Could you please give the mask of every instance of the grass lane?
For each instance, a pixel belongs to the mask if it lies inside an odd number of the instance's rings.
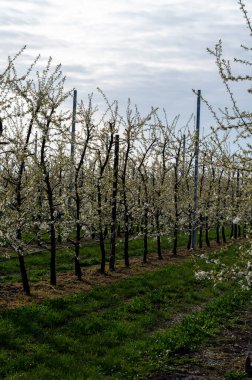
[[[0,377],[10,379],[126,379],[143,378],[160,366],[170,365],[174,353],[189,349],[217,331],[223,323],[227,323],[229,315],[243,304],[244,294],[235,295],[235,287],[229,283],[213,288],[209,281],[199,282],[194,278],[192,261],[185,261],[179,264],[162,267],[150,273],[126,279],[101,288],[96,288],[87,293],[75,294],[64,299],[48,301],[41,304],[5,312],[0,315]],[[224,254],[226,263],[237,260],[237,248],[231,246]],[[202,269],[206,268],[203,260],[198,259],[198,264]]]
[[[31,282],[49,278],[50,254],[47,250],[43,252],[25,257],[25,262],[28,276]],[[6,261],[1,261],[4,257],[0,257],[0,282],[20,282],[20,272],[18,260],[13,253],[14,258]],[[72,246],[68,247],[64,247],[58,246],[57,251],[56,260],[57,272],[61,272],[74,271],[74,249]],[[100,253],[99,244],[96,242],[89,242],[88,244],[84,244],[80,249],[80,261],[83,266],[100,265]],[[134,240],[134,239],[129,242],[129,249],[130,257],[141,256],[143,253],[143,240]],[[117,260],[123,260],[123,252],[124,246],[122,240],[118,239],[116,256]],[[161,241],[162,250],[172,250],[172,240],[162,236]],[[157,243],[155,238],[149,238],[148,243],[149,254],[157,251]],[[181,234],[179,238],[178,245],[180,247],[185,247],[187,243],[187,234]],[[209,235],[212,240],[215,238],[214,231],[210,231]],[[109,241],[107,241],[105,245],[107,253],[109,252]],[[109,259],[107,254],[107,263]]]

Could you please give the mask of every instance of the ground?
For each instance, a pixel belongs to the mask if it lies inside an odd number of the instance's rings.
[[[203,344],[198,346],[196,350],[182,354],[176,356],[173,366],[165,370],[161,369],[148,377],[149,380],[161,380],[168,379],[175,380],[180,379],[195,380],[207,379],[211,380],[226,379],[238,379],[247,378],[244,371],[245,359],[252,347],[250,343],[252,323],[252,306],[249,301],[244,311],[237,311],[233,318],[229,327],[223,328],[221,333]],[[73,273],[59,273],[57,276],[57,287],[53,287],[49,285],[48,280],[39,281],[31,284],[32,296],[28,297],[23,294],[21,284],[17,283],[2,283],[0,291],[0,308],[4,310],[41,302],[46,299],[62,298],[75,292],[83,291],[87,291],[98,285],[103,286],[112,282],[149,271],[163,265],[172,265],[178,263],[191,257],[191,252],[181,248],[178,252],[178,256],[174,257],[170,252],[164,252],[164,259],[160,260],[153,254],[149,255],[149,259],[148,264],[144,264],[141,257],[136,257],[132,259],[130,268],[125,268],[121,262],[117,262],[117,268],[115,272],[110,272],[105,275],[101,275],[98,271],[98,267],[93,267],[84,270],[84,277],[83,281],[78,281],[75,277]],[[176,315],[171,323],[175,325],[179,323],[184,316],[183,312]],[[216,246],[212,245],[211,250],[215,250]]]
[[[239,313],[236,317],[232,326],[228,328],[223,329],[222,333],[213,339],[199,346],[198,349],[192,352],[177,356],[177,360],[178,364],[169,371],[161,371],[156,372],[149,377],[149,380],[177,380],[181,379],[192,380],[213,380],[236,379],[242,379],[247,378],[244,370],[246,357],[252,348],[251,343],[252,312],[250,304],[247,310]]]
[[[87,269],[85,267],[82,281],[77,280],[77,279],[73,272],[59,273],[57,275],[57,286],[54,287],[49,284],[49,279],[38,281],[31,284],[31,297],[28,297],[23,294],[21,283],[2,283],[0,290],[0,308],[11,309],[33,303],[41,302],[46,299],[62,298],[63,297],[78,291],[87,291],[93,288],[94,286],[105,285],[115,281],[135,275],[141,274],[148,271],[151,271],[160,266],[170,264],[178,263],[192,255],[186,249],[180,248],[177,256],[171,256],[171,252],[163,252],[163,260],[158,259],[156,254],[149,254],[147,264],[143,263],[142,257],[135,257],[131,259],[131,264],[129,268],[124,267],[122,262],[118,262],[117,265],[116,271],[112,272],[108,272],[104,275],[99,274],[99,266],[93,266]]]

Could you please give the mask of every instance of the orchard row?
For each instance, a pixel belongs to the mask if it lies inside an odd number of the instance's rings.
[[[117,101],[110,102],[100,90],[104,106],[99,108],[94,103],[92,95],[86,101],[76,100],[76,90],[74,94],[74,110],[66,109],[74,92],[65,91],[65,81],[60,66],[52,67],[51,59],[44,70],[36,71],[37,60],[30,66],[25,74],[19,77],[15,69],[17,57],[12,60],[0,78],[0,131],[1,135],[0,148],[0,229],[2,246],[16,252],[19,262],[24,291],[29,294],[30,288],[25,265],[25,255],[30,244],[47,245],[50,252],[50,283],[56,286],[56,253],[58,244],[72,244],[76,276],[81,279],[83,274],[80,258],[80,247],[89,239],[98,239],[101,255],[100,272],[105,273],[106,258],[109,253],[109,269],[115,271],[116,257],[116,239],[119,234],[124,242],[124,258],[126,267],[130,265],[129,250],[129,240],[139,235],[143,236],[143,261],[148,262],[148,236],[156,236],[158,257],[162,259],[161,239],[163,235],[171,237],[173,244],[173,255],[177,254],[178,235],[182,232],[188,234],[188,248],[190,250],[194,228],[198,231],[197,243],[202,248],[204,236],[206,245],[210,245],[208,233],[210,229],[215,229],[217,243],[226,242],[226,228],[231,228],[231,236],[236,237],[249,233],[252,224],[251,193],[251,176],[245,155],[232,154],[225,143],[227,136],[214,133],[198,141],[193,131],[193,117],[186,126],[179,127],[179,116],[169,123],[166,113],[153,108],[144,117],[129,101],[124,114],[119,109]],[[199,143],[199,168],[197,184],[195,184],[195,148]],[[110,253],[105,250],[105,239],[110,239]]]

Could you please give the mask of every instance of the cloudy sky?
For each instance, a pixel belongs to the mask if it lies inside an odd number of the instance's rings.
[[[41,64],[51,55],[55,64],[62,63],[64,72],[68,79],[67,84],[68,88],[75,87],[78,91],[78,96],[86,100],[87,93],[96,92],[97,87],[101,88],[110,99],[118,98],[122,108],[126,105],[128,96],[145,113],[151,106],[165,108],[169,119],[180,113],[182,125],[195,109],[196,100],[191,88],[201,89],[204,96],[214,104],[224,104],[225,92],[218,77],[213,58],[206,51],[207,46],[213,48],[220,38],[223,40],[225,55],[231,58],[239,53],[240,43],[250,43],[250,37],[236,0],[213,0],[205,2],[201,0],[48,0],[0,0],[0,73],[5,66],[7,56],[15,54],[24,44],[28,46],[20,64],[24,65],[40,53],[42,57]],[[202,122],[205,128],[211,122],[208,112],[202,107]],[[243,94],[240,98],[246,103],[247,95]],[[246,7],[252,13],[251,1]]]

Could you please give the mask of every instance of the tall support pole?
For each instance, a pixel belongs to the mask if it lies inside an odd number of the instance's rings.
[[[198,169],[199,149],[199,142],[200,122],[200,114],[201,94],[201,90],[198,90],[197,95],[197,113],[196,120],[195,141],[195,160],[194,181],[194,207],[193,214],[192,235],[192,249],[196,248],[195,247],[196,235],[196,216],[197,212],[198,196],[197,192],[198,182]]]
[[[75,140],[76,118],[77,100],[77,90],[74,90],[73,97],[73,108],[72,121],[71,138],[71,158],[72,162],[74,161],[75,145]]]
[[[76,123],[76,119],[77,99],[77,90],[74,90],[73,97],[73,109],[72,116],[71,135],[71,165],[70,172],[69,191],[70,195],[69,193],[68,204],[70,208],[71,205],[71,195],[73,187],[73,166],[74,162],[75,146],[75,137]]]

